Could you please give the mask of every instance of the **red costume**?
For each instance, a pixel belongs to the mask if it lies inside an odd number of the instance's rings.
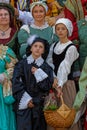
[[[77,23],[76,22],[81,19],[84,19],[87,14],[87,0],[67,0],[65,3],[65,9],[64,10],[65,18],[69,18],[73,23],[73,25],[74,29],[73,34],[70,38],[70,40],[73,40],[77,39],[78,41],[78,30]]]

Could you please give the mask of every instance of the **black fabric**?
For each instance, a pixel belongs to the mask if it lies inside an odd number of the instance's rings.
[[[17,116],[17,130],[21,130],[19,129],[24,130],[46,130],[47,126],[45,120],[43,112],[40,107],[41,106],[38,106],[32,109],[26,109],[23,114],[24,115],[22,115],[18,113]]]
[[[53,56],[52,54],[53,62],[53,63],[55,67],[54,71],[57,76],[58,67],[59,69],[60,64],[64,59],[67,51],[70,46],[76,46],[73,44],[69,44],[64,50],[61,54],[55,54],[54,51],[53,51]],[[73,72],[73,64],[71,67],[71,72],[68,77],[68,79],[73,79],[72,70]],[[56,42],[53,48],[53,49],[54,50],[55,47],[57,43]]]
[[[14,104],[14,110],[17,116],[17,130],[46,130],[46,123],[44,118],[43,109],[43,105],[45,96],[47,95],[49,91],[52,86],[53,82],[53,72],[51,67],[45,62],[39,67],[49,76],[47,78],[42,81],[37,83],[35,78],[33,74],[31,73],[31,69],[33,65],[32,64],[28,64],[26,59],[24,59],[18,63],[15,67],[13,75],[12,83],[13,83],[12,89],[14,98],[15,98],[16,102]],[[18,109],[20,100],[24,93],[25,92],[27,92],[32,98],[34,105],[35,105],[34,108],[30,109],[30,108],[22,110],[20,110]]]

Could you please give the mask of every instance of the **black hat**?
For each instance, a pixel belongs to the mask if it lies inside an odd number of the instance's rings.
[[[6,3],[2,2],[0,4],[0,9],[3,9],[4,8],[8,10],[13,17],[15,12],[15,11],[11,4]]]
[[[44,46],[44,53],[42,54],[42,58],[45,59],[47,58],[49,51],[49,45],[48,41],[44,39],[37,36],[32,36],[27,40],[29,41],[27,41],[28,45],[26,49],[26,54],[28,57],[31,53],[31,50],[30,52],[32,45],[36,42],[41,42]],[[31,38],[34,37],[33,38],[33,39]],[[29,40],[31,39],[33,40]],[[29,43],[30,42],[32,43]]]

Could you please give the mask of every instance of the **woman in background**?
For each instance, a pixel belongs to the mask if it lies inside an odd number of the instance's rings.
[[[19,58],[19,50],[18,52],[19,49],[19,45],[17,41],[17,30],[14,25],[14,10],[12,6],[10,4],[6,3],[0,3],[0,44],[7,45],[8,46],[14,51],[18,58]]]
[[[30,7],[30,10],[32,15],[34,19],[34,22],[29,26],[30,25],[25,25],[21,27],[18,33],[18,41],[20,45],[20,54],[22,58],[25,56],[26,49],[27,43],[28,36],[29,38],[30,36],[35,34],[40,37],[43,38],[49,42],[49,44],[53,43],[54,40],[57,40],[56,36],[54,39],[53,33],[53,29],[45,22],[45,18],[47,10],[47,6],[44,2],[40,1],[36,2],[33,2]]]
[[[15,100],[14,99],[12,95],[12,85],[11,81],[13,73],[14,67],[17,61],[16,56],[12,50],[13,49],[11,49],[7,46],[3,46],[3,44],[0,44],[0,130],[16,130],[16,126],[15,117],[13,110],[12,104],[13,104]]]

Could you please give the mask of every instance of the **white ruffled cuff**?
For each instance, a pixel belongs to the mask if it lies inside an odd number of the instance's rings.
[[[29,106],[27,106],[29,102],[32,98],[32,97],[26,92],[25,91],[20,101],[19,106],[19,110],[25,109]]]
[[[34,75],[36,79],[37,83],[44,80],[44,79],[48,77],[48,76],[43,70],[39,68],[40,69],[36,69],[38,70],[34,73]]]

